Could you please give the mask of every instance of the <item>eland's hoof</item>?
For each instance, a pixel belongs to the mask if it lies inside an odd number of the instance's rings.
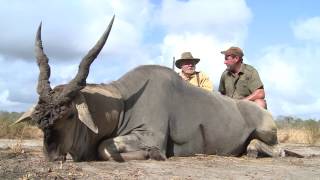
[[[256,150],[247,150],[247,157],[252,158],[258,158],[258,151]]]
[[[284,149],[283,151],[284,155],[284,157],[293,157],[300,158],[304,158],[304,156],[300,154],[296,153],[295,152]]]
[[[152,159],[160,161],[164,161],[166,158],[161,154],[159,149],[155,148],[151,148],[148,150],[149,158]]]

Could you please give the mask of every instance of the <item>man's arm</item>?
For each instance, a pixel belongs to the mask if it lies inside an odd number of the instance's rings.
[[[256,90],[252,93],[252,94],[244,98],[245,100],[249,100],[254,102],[259,106],[265,109],[267,109],[267,104],[264,98],[265,98],[265,92],[263,88],[261,88]]]
[[[248,83],[248,87],[249,89],[252,93],[248,96],[243,99],[246,99],[252,101],[254,101],[258,99],[262,99],[262,101],[265,97],[265,93],[263,84],[256,69],[253,68],[252,74],[250,79]]]
[[[265,97],[265,92],[263,88],[258,88],[260,89],[255,90],[253,93],[246,97],[244,99],[252,101],[254,101],[258,99],[264,99]]]

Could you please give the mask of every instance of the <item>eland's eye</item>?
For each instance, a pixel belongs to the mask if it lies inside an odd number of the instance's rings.
[[[70,113],[72,114],[68,115],[68,119],[70,119],[74,118],[74,113]]]

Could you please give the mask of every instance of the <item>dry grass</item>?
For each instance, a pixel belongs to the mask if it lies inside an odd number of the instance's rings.
[[[313,119],[305,120],[298,119],[291,117],[281,117],[283,118],[276,121],[278,129],[278,136],[279,142],[286,143],[291,143],[314,144],[320,144],[320,121],[314,120]],[[35,124],[20,123],[15,125],[11,125],[16,121],[16,119],[22,115],[22,113],[17,113],[1,112],[0,110],[0,138],[13,139],[38,139],[43,137],[42,131],[38,128],[37,128]],[[11,148],[15,153],[21,151],[21,144],[18,143]]]
[[[42,136],[41,130],[38,129],[35,124],[20,123],[13,125],[14,123],[23,113],[11,112],[6,112],[0,111],[0,138],[13,139],[21,138],[24,139],[28,139],[41,138]]]
[[[34,139],[41,138],[43,137],[42,132],[40,129],[35,126],[29,125],[25,123],[18,124],[16,125],[12,125],[12,123],[5,122],[1,122],[0,125],[0,130],[1,128],[0,134],[0,138],[14,139],[18,138],[25,139]]]
[[[37,127],[28,125],[26,126],[25,127],[25,128],[22,134],[22,138],[25,139],[38,139],[43,137],[43,132]]]
[[[296,143],[307,144],[311,144],[315,145],[316,144],[320,144],[320,130],[307,128],[304,127],[299,129],[293,128],[278,129],[278,138],[279,142],[284,143]]]
[[[278,129],[278,136],[279,142],[295,143],[310,144],[314,145],[316,144],[320,144],[320,122],[319,120],[311,119],[303,120],[298,118],[294,118],[289,116],[290,117],[283,117],[277,120],[276,122]]]
[[[6,130],[7,132],[6,134],[2,134],[0,137],[0,138],[15,139],[19,138],[24,139],[38,139],[43,137],[41,130],[36,127],[31,126],[27,125],[26,126],[24,129],[24,131],[15,131],[12,129]]]
[[[20,134],[16,132],[13,134],[18,134],[18,137],[15,136],[15,138],[18,138],[18,141],[16,143],[9,146],[11,152],[17,155],[25,153],[25,151],[23,148],[23,139],[34,139],[43,137],[41,130],[36,127],[25,124],[24,124],[20,133]],[[7,128],[14,128],[15,130],[17,129],[9,125]],[[12,134],[9,135],[12,136]],[[11,131],[12,133],[12,130]],[[8,134],[7,135],[8,137]]]
[[[16,144],[11,145],[10,148],[11,152],[15,154],[20,154],[25,152],[22,146],[22,139],[18,139],[20,140],[16,142]]]

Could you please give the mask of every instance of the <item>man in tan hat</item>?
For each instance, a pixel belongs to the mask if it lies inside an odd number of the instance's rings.
[[[191,53],[192,52],[183,52],[180,59],[178,59],[175,63],[176,67],[182,70],[181,71],[179,74],[182,78],[190,83],[195,86],[200,87],[209,91],[213,91],[213,85],[208,76],[202,72],[195,71],[196,67],[196,64],[201,60],[198,58],[194,58]]]
[[[243,63],[243,58],[244,54],[242,50],[238,47],[231,47],[226,50],[221,52],[225,57],[224,63],[227,67],[223,73],[220,80],[219,88],[219,92],[224,95],[237,99],[242,99],[249,100],[255,102],[260,106],[266,109],[267,105],[265,99],[265,93],[263,84],[256,69],[250,65]]]

